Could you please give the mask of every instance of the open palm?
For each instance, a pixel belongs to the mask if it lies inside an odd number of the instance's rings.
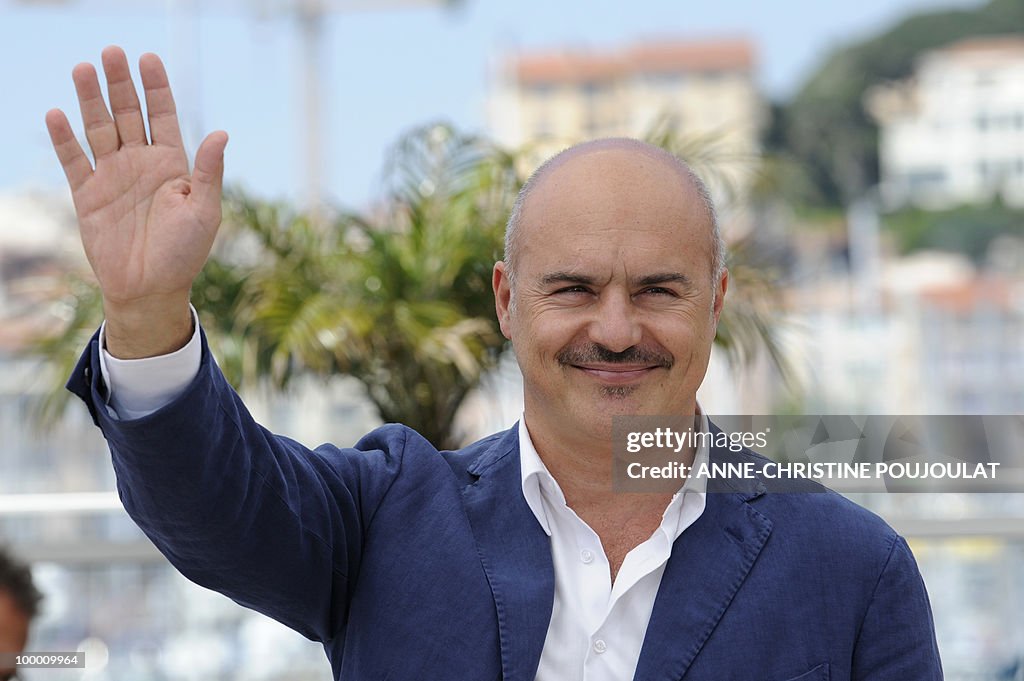
[[[107,303],[124,304],[156,297],[186,294],[207,258],[221,218],[220,199],[226,133],[214,132],[201,143],[191,174],[181,137],[174,104],[164,67],[156,55],[146,54],[140,60],[140,72],[145,92],[151,140],[147,136],[143,115],[123,50],[111,46],[103,51],[103,65],[107,80],[110,110],[103,99],[94,67],[81,63],[72,71],[88,142],[95,158],[94,168],[78,143],[63,112],[53,109],[45,117],[50,136],[71,188],[85,250]]]

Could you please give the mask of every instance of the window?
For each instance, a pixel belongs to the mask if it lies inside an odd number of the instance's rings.
[[[906,174],[905,179],[907,186],[910,191],[931,190],[940,190],[944,188],[947,183],[947,177],[945,171],[940,168],[921,168],[911,170]]]

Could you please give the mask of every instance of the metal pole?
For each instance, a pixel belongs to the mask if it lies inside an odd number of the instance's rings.
[[[168,39],[170,50],[168,66],[173,72],[177,107],[185,148],[193,155],[204,135],[201,99],[201,48],[199,18],[201,8],[197,0],[168,0],[166,7],[168,18]]]
[[[321,125],[322,118],[320,89],[323,85],[322,70],[322,52],[324,9],[320,0],[306,0],[297,5],[297,13],[300,29],[302,57],[300,78],[303,90],[302,94],[304,122],[303,136],[304,158],[304,190],[306,206],[314,220],[319,222],[322,216],[322,191],[323,149],[327,143]]]
[[[858,311],[865,316],[871,316],[877,314],[880,308],[880,254],[878,205],[872,196],[866,196],[852,203],[847,212],[851,273],[851,280],[856,289],[855,295]]]

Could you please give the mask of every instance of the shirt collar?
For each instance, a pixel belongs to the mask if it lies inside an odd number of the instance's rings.
[[[551,535],[550,524],[542,497],[542,484],[549,498],[558,503],[565,504],[564,494],[557,482],[547,469],[533,443],[528,430],[524,413],[518,423],[522,493],[528,505],[546,534]],[[707,481],[704,476],[692,476],[687,478],[680,490],[676,493],[666,509],[664,519],[673,508],[678,508],[684,495],[690,493],[705,495]],[[709,438],[700,438],[700,444],[695,452],[693,470],[709,462]],[[697,402],[697,421],[698,433],[709,433],[709,422],[706,414]],[[661,528],[668,533],[676,535],[678,523],[672,523],[670,528],[663,522]],[[674,541],[676,536],[670,536],[669,541]]]

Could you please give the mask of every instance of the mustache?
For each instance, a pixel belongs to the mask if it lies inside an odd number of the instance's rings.
[[[616,364],[642,364],[670,369],[674,364],[674,358],[666,351],[660,349],[637,346],[632,346],[620,352],[614,352],[599,344],[591,343],[590,344],[569,346],[565,347],[556,354],[556,360],[562,365],[583,365],[591,363]]]

